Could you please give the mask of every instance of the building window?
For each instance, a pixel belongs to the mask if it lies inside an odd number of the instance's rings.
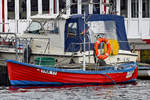
[[[67,9],[70,9],[67,7],[66,9],[66,0],[59,0],[59,13],[61,13],[65,14]]]
[[[58,9],[57,6],[57,0],[54,0],[53,2],[54,8],[53,6],[54,10],[53,8],[54,14],[58,13],[57,10]]]
[[[93,14],[100,14],[100,0],[93,0]]]
[[[90,4],[89,0],[82,0],[82,13],[83,15],[85,11],[86,14],[89,14],[89,2]]]
[[[131,0],[131,17],[134,18],[138,18],[139,16],[139,0]]]
[[[38,0],[31,0],[31,16],[38,14]]]
[[[8,8],[8,19],[15,19],[15,0],[8,0],[8,4],[7,2],[8,6],[7,4]]]
[[[26,19],[27,18],[26,9],[27,11],[26,6],[26,0],[19,0],[19,19]]]
[[[77,14],[77,0],[71,0],[71,14]]]
[[[142,17],[145,18],[149,18],[150,16],[150,0],[142,0]]]
[[[117,14],[116,7],[116,3],[117,5],[116,0],[110,0],[109,3],[110,3],[109,12],[111,14]]]
[[[120,15],[125,17],[126,19],[128,16],[128,0],[120,0]]]
[[[50,2],[49,4],[49,0],[42,0],[42,13],[44,14],[48,14],[49,12],[49,8],[50,10],[49,6]]]

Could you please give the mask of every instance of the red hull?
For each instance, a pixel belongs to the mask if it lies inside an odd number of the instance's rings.
[[[76,84],[93,83],[103,84],[110,83],[119,83],[128,82],[134,80],[136,80],[138,71],[138,67],[136,65],[136,68],[128,73],[132,75],[128,75],[127,76],[127,72],[109,73],[98,74],[98,73],[93,74],[89,73],[75,73],[72,71],[73,72],[57,71],[52,70],[52,71],[48,69],[41,69],[35,66],[30,66],[18,63],[14,63],[10,61],[7,61],[7,62],[9,77],[12,86],[13,85],[28,85],[32,84],[27,82],[31,82],[35,83],[31,85],[46,84]],[[22,83],[20,82],[24,82],[24,84]],[[48,83],[43,83],[46,82]],[[46,68],[45,66],[44,68]]]

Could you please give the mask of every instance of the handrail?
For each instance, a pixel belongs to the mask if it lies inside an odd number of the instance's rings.
[[[11,35],[9,34],[14,35],[16,43],[17,41],[17,35],[15,33],[7,32],[0,32],[0,35]],[[18,60],[18,53],[17,46],[17,42],[15,47],[16,55],[16,60]]]
[[[40,38],[42,37],[38,38],[20,38],[22,37],[18,38],[16,33],[4,32],[0,32],[0,36],[1,42],[0,40],[1,44],[0,47],[3,48],[10,48],[15,49],[16,56],[16,60],[19,60],[19,53],[20,53],[25,50],[26,47],[27,49],[27,46],[31,45],[31,41],[37,39],[47,39],[48,41],[45,48],[44,47],[43,53],[45,53],[48,49],[48,53],[49,53],[50,45],[50,38]],[[11,45],[8,44],[11,43]]]

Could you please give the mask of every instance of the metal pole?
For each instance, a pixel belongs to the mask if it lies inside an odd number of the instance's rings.
[[[90,47],[91,49],[90,45],[90,41],[89,44],[89,64],[90,62]]]
[[[86,57],[85,54],[85,11],[84,13],[84,40],[83,47],[84,45],[83,50],[84,48],[83,52],[84,50],[83,55],[83,70],[85,71],[86,70],[85,57]]]
[[[18,52],[18,46],[17,48],[18,44],[18,40],[19,41],[16,37],[16,34],[15,36],[16,46],[15,47],[16,55],[16,59],[17,61],[19,57]]]
[[[18,19],[17,21],[17,34],[18,32]]]

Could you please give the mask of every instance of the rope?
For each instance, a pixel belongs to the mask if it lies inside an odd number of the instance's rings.
[[[110,79],[113,83],[115,86],[116,84],[116,82],[110,77],[106,74],[102,74],[104,75]]]

